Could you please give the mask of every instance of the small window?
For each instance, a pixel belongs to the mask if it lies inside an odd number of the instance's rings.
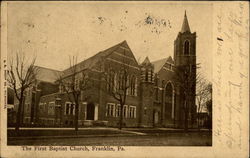
[[[69,114],[69,103],[66,103],[65,108],[65,113],[66,115]]]
[[[107,103],[106,108],[106,116],[111,116],[115,117],[116,115],[116,109],[115,104],[111,103]]]
[[[124,105],[123,110],[123,117],[126,118],[127,118],[127,109],[128,111],[127,105]]]
[[[70,113],[72,115],[73,115],[74,109],[74,104],[71,104]]]
[[[117,104],[117,117],[120,117],[121,113],[121,108],[120,104]]]
[[[65,115],[75,115],[75,104],[70,102],[66,102],[65,105]]]
[[[145,107],[144,110],[144,115],[148,114],[147,113],[147,107]]]
[[[54,102],[50,102],[48,108],[48,114],[50,115],[54,115],[55,113],[55,103]]]
[[[134,106],[130,106],[129,109],[129,118],[136,118],[136,107]]]
[[[155,90],[155,100],[158,101],[158,87],[156,87]]]

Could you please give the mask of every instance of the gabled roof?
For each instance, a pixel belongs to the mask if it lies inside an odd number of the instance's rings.
[[[152,62],[152,63],[154,66],[154,73],[155,73],[159,72],[166,62],[173,64],[174,64],[174,62],[171,56],[170,56],[167,58],[162,59],[155,61]]]
[[[188,21],[186,14],[186,10],[185,13],[184,18],[181,30],[181,33],[187,32],[191,32],[190,29]]]
[[[36,78],[37,80],[42,81],[53,83],[58,79],[59,79],[59,75],[61,74],[61,71],[55,70],[52,69],[39,66],[35,66],[36,68],[37,73]]]
[[[81,62],[76,65],[76,71],[78,71],[86,69],[91,68],[96,65],[96,63],[100,61],[102,59],[108,56],[117,49],[121,46],[127,46],[127,42],[125,41],[122,42],[117,44],[105,50],[101,51],[93,56]],[[66,76],[71,74],[70,69],[69,67],[68,69],[67,69],[63,71],[65,77]]]
[[[174,61],[170,55],[167,59],[167,62],[173,64],[174,64]]]

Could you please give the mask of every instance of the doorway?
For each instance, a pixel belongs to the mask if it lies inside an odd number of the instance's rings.
[[[87,115],[86,119],[89,120],[94,120],[94,119],[95,105],[92,103],[88,103],[87,106]]]

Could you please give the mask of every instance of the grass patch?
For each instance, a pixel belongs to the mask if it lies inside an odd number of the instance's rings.
[[[120,131],[104,129],[94,129],[82,130],[78,130],[77,132],[73,129],[71,130],[19,130],[18,132],[14,130],[8,130],[7,133],[8,137],[25,137],[42,136],[63,136],[80,135],[98,135],[115,134],[120,134]]]

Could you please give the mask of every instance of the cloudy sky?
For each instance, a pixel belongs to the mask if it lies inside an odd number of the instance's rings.
[[[63,70],[69,66],[69,55],[77,55],[79,62],[99,52],[125,40],[127,41],[136,58],[141,63],[147,55],[151,61],[173,56],[173,45],[176,37],[181,28],[185,10],[186,10],[191,31],[197,33],[197,61],[201,66],[200,70],[210,81],[212,73],[212,5],[207,2],[184,2],[154,2],[149,2],[12,2],[8,3],[8,55],[12,56],[13,53],[20,52],[25,52],[30,57],[37,56],[36,65],[42,66],[59,70]]]

